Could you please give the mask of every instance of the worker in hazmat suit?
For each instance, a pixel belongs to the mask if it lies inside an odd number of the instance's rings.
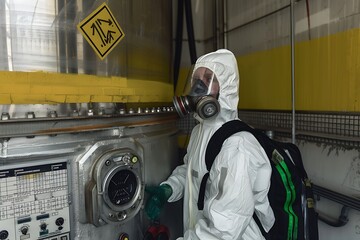
[[[246,240],[250,239],[255,240],[264,239],[259,228],[253,218],[254,211],[266,232],[271,228],[274,222],[274,215],[268,201],[267,195],[270,185],[271,167],[265,152],[254,136],[247,132],[240,132],[233,135],[225,141],[211,168],[205,191],[204,210],[198,210],[197,203],[202,178],[207,171],[205,161],[205,152],[208,142],[213,134],[227,121],[238,119],[238,103],[239,75],[236,59],[231,51],[222,49],[202,56],[196,62],[191,79],[189,91],[183,96],[174,98],[174,106],[181,117],[191,113],[199,122],[192,131],[183,164],[175,169],[169,178],[158,186],[146,188],[150,196],[145,206],[145,210],[150,219],[156,219],[165,202],[173,202],[183,198],[183,211],[184,237],[178,239],[193,240],[200,239],[204,240],[221,239],[231,240],[242,239]]]

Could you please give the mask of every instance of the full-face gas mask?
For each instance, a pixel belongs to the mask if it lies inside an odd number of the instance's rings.
[[[174,106],[180,117],[184,117],[188,114],[192,112],[196,112],[200,118],[204,119],[209,119],[214,117],[218,114],[220,110],[220,106],[218,100],[220,86],[214,72],[208,68],[204,67],[198,67],[193,73],[191,78],[187,82],[185,87],[184,96],[175,96],[173,99]]]

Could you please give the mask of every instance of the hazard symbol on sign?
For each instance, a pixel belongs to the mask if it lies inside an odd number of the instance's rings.
[[[99,7],[87,17],[78,24],[78,28],[84,37],[102,60],[110,53],[121,40],[125,36],[122,30],[106,4],[104,3]]]

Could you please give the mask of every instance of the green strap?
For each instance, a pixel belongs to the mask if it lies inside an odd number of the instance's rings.
[[[295,200],[296,195],[295,188],[295,187],[291,179],[291,174],[287,166],[283,160],[283,157],[275,150],[274,149],[273,157],[273,161],[274,161],[276,168],[280,175],[282,181],[286,190],[286,199],[285,203],[283,207],[284,211],[288,214],[289,219],[288,232],[288,240],[295,240],[297,239],[298,227],[298,218],[294,212],[292,206]],[[276,160],[274,160],[275,156]]]

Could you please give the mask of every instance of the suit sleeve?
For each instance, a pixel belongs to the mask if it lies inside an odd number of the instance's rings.
[[[172,194],[168,200],[168,202],[174,202],[182,198],[184,194],[184,191],[186,179],[187,163],[184,163],[184,164],[177,167],[174,170],[167,180],[161,183],[161,185],[164,184],[168,184],[172,189]],[[187,154],[184,158],[184,159],[187,158]]]
[[[168,178],[167,180],[161,183],[162,184],[167,184],[171,187],[173,192],[169,199],[168,198],[168,202],[174,202],[182,198],[183,198],[186,181],[187,172],[188,166],[188,159],[189,155],[188,154],[190,151],[190,146],[192,146],[192,142],[194,141],[194,136],[197,136],[197,134],[199,130],[199,126],[198,125],[193,128],[187,149],[187,155],[186,153],[183,159],[183,164],[175,168],[172,173]]]

